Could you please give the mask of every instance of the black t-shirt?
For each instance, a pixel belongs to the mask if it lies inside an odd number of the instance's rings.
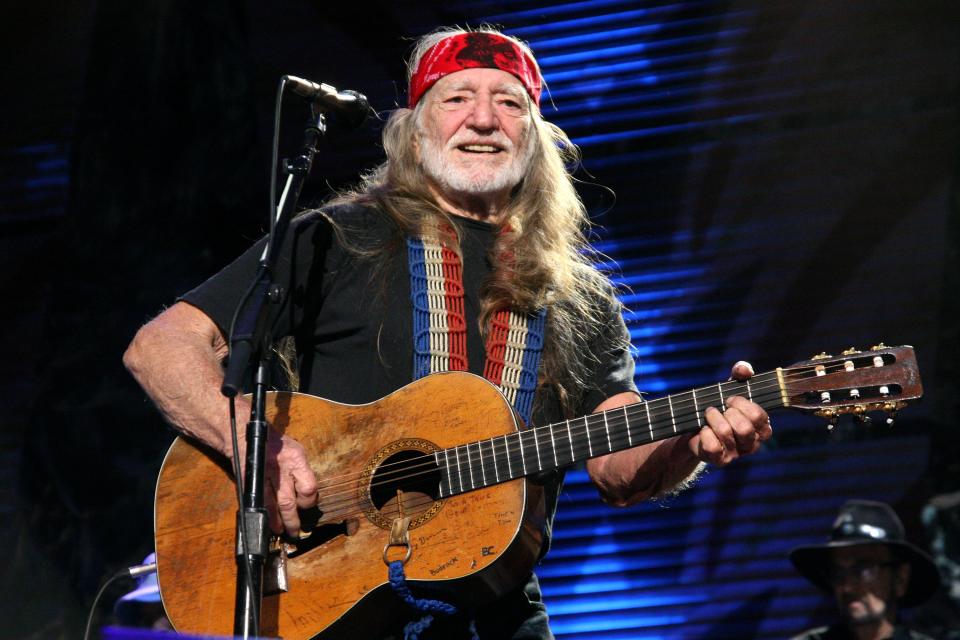
[[[312,212],[293,221],[276,263],[274,281],[283,287],[286,294],[274,313],[273,337],[294,336],[297,349],[301,391],[346,404],[370,403],[413,381],[413,326],[406,239],[388,216],[376,209],[357,206],[341,206],[327,210],[338,230],[321,214]],[[626,346],[626,330],[619,307],[610,306],[608,322],[598,330],[591,347],[589,384],[575,395],[577,415],[589,413],[606,398],[625,391],[637,391],[633,382],[634,362]],[[480,309],[480,288],[494,267],[490,255],[498,230],[494,225],[467,219],[458,219],[463,267],[464,297],[469,371],[482,376],[485,352],[477,319]],[[261,240],[234,262],[180,299],[204,311],[228,336],[235,307],[253,279],[266,241]],[[511,596],[521,602],[517,616],[537,619],[513,637],[549,637],[535,578]],[[534,404],[533,423],[538,425],[561,421],[564,417],[551,387],[544,386]],[[548,522],[544,537],[544,551],[548,544],[562,476],[561,472],[544,477]],[[491,637],[509,637],[517,624],[504,622],[502,605],[496,617],[509,626],[498,628]],[[481,632],[486,624],[479,617]]]
[[[325,217],[315,212],[293,222],[276,264],[274,281],[286,289],[285,298],[275,313],[274,338],[290,335],[296,339],[301,391],[344,403],[359,404],[380,399],[413,380],[412,315],[406,242],[388,216],[374,209],[354,206],[329,210],[350,248],[345,248]],[[588,386],[576,396],[575,414],[587,414],[608,396],[637,389],[633,382],[634,363],[627,349],[618,347],[627,333],[618,307],[609,309],[609,320],[596,337],[591,347],[593,364]],[[493,267],[489,256],[497,231],[494,225],[468,219],[460,219],[469,372],[482,376],[485,354],[477,318],[480,308],[479,290]],[[180,299],[201,309],[228,335],[235,307],[254,277],[265,240],[261,240],[234,262]],[[533,424],[545,424],[563,419],[556,402],[538,397],[540,410],[532,419]]]

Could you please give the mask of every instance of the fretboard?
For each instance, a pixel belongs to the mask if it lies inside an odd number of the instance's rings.
[[[469,443],[434,452],[434,459],[441,472],[440,497],[447,497],[549,470],[566,467],[587,459],[697,431],[705,425],[704,411],[712,406],[723,411],[727,397],[738,395],[748,398],[768,410],[784,406],[782,391],[776,371],[753,376],[746,382],[723,382],[660,398],[632,404],[578,418]]]

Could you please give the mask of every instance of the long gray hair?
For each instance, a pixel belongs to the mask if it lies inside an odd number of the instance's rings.
[[[567,409],[572,409],[573,397],[584,391],[590,366],[600,354],[592,354],[590,348],[613,309],[620,309],[609,279],[593,266],[595,256],[586,237],[591,224],[585,208],[575,189],[571,171],[580,163],[579,150],[560,128],[544,120],[537,106],[530,101],[530,130],[534,147],[527,173],[514,190],[500,221],[506,232],[500,233],[493,249],[495,270],[482,289],[481,328],[483,335],[494,312],[507,307],[524,314],[548,307],[547,339],[541,369],[541,384],[555,384]],[[362,178],[360,184],[328,204],[356,203],[376,206],[389,215],[404,234],[436,236],[440,227],[458,229],[456,218],[439,207],[428,188],[427,178],[416,155],[417,125],[426,100],[422,99],[414,109],[399,108],[392,112],[382,132],[387,160]],[[446,37],[469,31],[457,28],[443,28],[418,40],[408,63],[408,80],[429,48]],[[513,37],[505,36],[531,54],[527,46]],[[485,25],[476,31],[503,34]],[[508,265],[497,257],[509,255]]]

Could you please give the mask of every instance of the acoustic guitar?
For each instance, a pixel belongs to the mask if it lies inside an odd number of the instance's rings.
[[[298,393],[270,393],[268,415],[273,428],[297,439],[305,447],[320,484],[318,510],[299,539],[272,538],[261,616],[261,634],[286,638],[371,638],[406,607],[389,586],[386,561],[403,560],[410,585],[428,596],[439,590],[446,600],[476,604],[492,601],[525,580],[537,559],[543,537],[544,509],[542,489],[529,477],[613,452],[700,430],[707,406],[723,407],[726,398],[739,394],[769,409],[789,408],[813,413],[834,422],[844,413],[863,419],[879,409],[892,415],[923,394],[913,348],[879,346],[863,351],[848,350],[836,358],[825,354],[739,382],[729,381],[541,427],[524,428],[496,387],[480,377],[460,372],[430,375],[370,404],[352,406]],[[232,476],[222,459],[188,439],[175,440],[162,465],[156,492],[155,530],[159,585],[166,612],[177,631],[227,636],[232,634],[236,571],[236,496]]]

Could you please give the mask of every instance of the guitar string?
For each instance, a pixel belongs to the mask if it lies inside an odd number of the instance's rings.
[[[607,420],[607,428],[612,424],[616,429],[626,424],[628,431],[626,439],[618,433],[615,437],[611,439],[608,451],[617,450],[627,447],[630,440],[629,427],[630,424],[629,419],[624,418],[611,421]],[[400,482],[428,474],[433,473],[439,473],[440,470],[434,466],[432,461],[427,465],[431,468],[427,471],[391,478],[386,478],[378,482],[371,483],[371,487],[379,485],[390,484],[395,485]],[[687,425],[692,426],[694,421],[690,417],[691,413],[687,412],[681,413],[678,420],[674,414],[674,420],[679,428],[684,432],[688,431]],[[491,443],[491,454],[485,454],[480,446],[483,441],[479,441],[475,443],[468,443],[478,445],[478,453],[481,460],[486,461],[495,460],[499,458]],[[661,432],[649,440],[652,442],[662,438],[665,432],[667,438],[672,435],[671,431],[678,434],[680,430],[674,430],[672,425],[669,427],[658,427],[655,431]],[[354,489],[348,492],[351,497],[344,505],[337,505],[338,508],[356,508],[360,507],[360,502],[353,499],[357,490]],[[431,497],[427,495],[426,499],[421,499],[417,501],[408,501],[405,508],[414,508],[435,502],[435,500]],[[584,435],[596,429],[591,427],[586,416],[575,420],[583,423],[580,425],[576,425],[577,430],[582,427]],[[691,400],[685,401],[679,401],[677,404],[681,406],[691,404],[695,407],[694,416],[698,425],[701,424],[698,415],[700,411],[696,411],[697,403],[695,399],[691,396]],[[716,393],[706,394],[703,399],[707,405],[712,406],[711,400],[720,400],[724,394],[718,392]],[[504,457],[521,464],[522,458],[522,453],[519,459],[516,453],[512,453],[505,447]],[[448,496],[468,492],[478,488],[475,482],[471,481],[471,487],[468,489],[464,489],[465,483],[461,483],[460,490],[455,493],[448,494]],[[539,430],[555,428],[558,425],[548,425],[545,427],[541,427],[531,430],[527,430],[522,433],[526,434]],[[396,472],[407,471],[416,468],[416,465],[412,467],[407,464],[405,464],[402,470]],[[482,478],[480,488],[493,484]],[[522,439],[517,438],[521,447],[529,448],[529,443],[523,444]],[[795,379],[805,377],[802,370],[801,373],[796,375],[789,376]],[[462,445],[453,448],[456,455],[458,455],[460,447],[466,447],[469,445]],[[473,459],[469,454],[469,449],[467,465],[474,465]],[[534,446],[539,450],[539,439],[535,438]],[[642,406],[643,402],[628,406],[628,411],[631,406],[636,409],[638,404]],[[338,514],[339,516],[354,515],[350,511],[345,514]],[[550,469],[565,465],[549,465]],[[452,488],[452,480],[448,479],[448,487]],[[723,382],[718,385],[712,385],[707,389],[711,389],[715,386],[722,386]],[[779,396],[779,385],[776,393],[773,397]],[[328,495],[331,497],[339,495],[335,493]],[[761,376],[753,376],[756,381]],[[648,402],[654,402],[664,399],[662,398]],[[360,510],[355,514],[360,514],[364,511]],[[424,458],[431,458],[434,456],[424,456]],[[762,390],[762,385],[756,385]],[[619,413],[618,408],[613,410]],[[578,446],[582,450],[582,444]],[[604,455],[601,452],[596,455]],[[643,431],[642,425],[639,430]],[[594,416],[600,415],[598,414],[591,414]],[[517,477],[522,477],[519,473]],[[399,515],[399,505],[397,511]],[[699,390],[693,390],[694,393]],[[765,393],[761,395],[770,395]],[[400,465],[405,463],[396,463]],[[616,440],[616,444],[612,443]],[[768,389],[771,386],[767,385]],[[695,432],[695,429],[690,430]],[[682,393],[676,395],[683,395]],[[662,415],[666,415],[664,412]],[[636,415],[633,417],[639,417]],[[638,412],[634,411],[635,414]]]
[[[738,395],[747,390],[746,382],[728,381],[663,397],[635,403],[626,406],[637,408],[649,404],[651,418],[663,419],[671,415],[670,408],[661,409],[664,399],[677,399],[672,404],[674,415],[677,408],[697,402],[693,399],[681,400],[680,396],[696,393],[697,401],[709,401],[722,395],[715,389],[719,384],[724,397]],[[772,388],[779,388],[779,382],[774,378],[776,371],[755,375],[751,380],[761,384],[751,384],[749,391],[763,392]],[[804,375],[815,370],[811,367],[784,368],[786,382],[815,376]],[[361,476],[354,473],[330,477],[323,483],[322,488],[333,488],[342,482],[351,483]],[[382,471],[394,466],[407,470],[417,458],[413,458],[395,463],[388,463],[378,468]],[[505,435],[509,436],[518,433],[526,434],[540,430],[545,430],[548,436],[550,430],[566,422],[551,424]],[[419,457],[426,464],[433,465],[433,452]],[[588,419],[592,416],[603,416],[602,412],[572,419],[571,423]],[[608,415],[622,413],[620,408],[607,410]],[[835,370],[842,370],[842,365]],[[457,447],[451,447],[447,449],[456,449]],[[499,435],[493,438],[503,437]],[[459,447],[468,446],[464,444]],[[724,384],[727,388],[723,389]]]
[[[410,463],[418,459],[414,458],[409,460],[382,466],[383,467],[396,465],[399,467],[396,471],[379,474],[380,481],[371,483],[371,487],[388,484],[394,484],[417,477],[432,473],[438,473],[439,469],[435,465],[433,461],[434,457],[432,453],[419,458],[428,461],[426,464],[412,465]],[[730,387],[741,387],[739,391],[746,390],[746,382],[731,381],[724,383],[717,383],[703,388],[711,391],[710,393],[698,394],[703,396],[700,401],[709,406],[714,406],[713,402],[720,399],[725,395],[729,396]],[[677,426],[686,431],[688,422],[692,426],[693,420],[690,419],[688,412],[681,413],[679,419],[677,419],[676,407],[684,409],[691,404],[696,408],[697,404],[697,399],[692,396],[702,390],[695,389],[689,392],[684,392],[675,395],[680,396],[690,392],[692,398],[687,401],[679,401],[675,404],[671,423],[676,422]],[[616,435],[611,441],[608,451],[613,450],[617,450],[630,446],[629,419],[619,418],[615,416],[613,421],[607,419],[606,427],[612,426],[616,429],[626,425],[628,430],[626,439],[620,435]],[[470,468],[475,464],[474,460],[480,460],[482,464],[488,461],[495,461],[498,457],[492,443],[493,439],[502,436],[497,436],[490,438],[491,442],[491,454],[484,453],[481,446],[483,440],[473,443],[467,444],[476,444],[478,448],[478,457],[470,456],[468,445],[462,445],[453,448],[456,457],[459,453],[459,448],[463,447],[467,447],[467,459],[466,463]],[[816,370],[810,366],[803,367],[796,367],[783,370],[787,373],[786,377],[793,379],[798,379],[812,376],[805,375]],[[591,428],[587,418],[589,417],[585,416],[571,421],[570,428],[583,429],[583,435],[587,435],[596,428]],[[522,431],[523,435],[534,433],[535,442],[534,446],[539,450],[539,439],[536,435],[537,431],[549,430],[566,423],[559,423]],[[422,467],[427,466],[428,470],[418,473],[390,477],[391,472],[395,475],[399,473],[407,472],[418,467]],[[355,489],[352,488],[345,492],[335,492],[324,495],[324,498],[332,498],[342,494],[346,496],[355,494]],[[670,427],[656,428],[661,434],[655,437],[651,442],[661,438],[664,432],[668,437],[673,429],[672,423]],[[779,393],[779,384],[773,385],[769,385],[757,384],[759,385],[752,385],[751,391],[754,388],[759,391],[764,391],[769,388],[776,387]],[[760,382],[762,378],[773,375],[777,372],[769,372],[755,376],[750,380]],[[645,404],[641,402],[626,406],[629,412],[632,408],[634,413],[637,414],[636,408]],[[471,480],[471,489],[464,490],[465,483],[461,484],[459,493],[472,490],[476,487],[476,483]],[[516,458],[516,454],[509,451],[505,445],[504,450],[505,452],[503,457]],[[335,487],[339,484],[345,483],[339,483],[327,484],[319,489],[318,493],[324,489],[330,489]],[[517,436],[517,442],[520,446],[529,448],[529,443],[526,444]],[[664,400],[665,398],[660,398],[645,402],[648,404]],[[722,394],[722,388],[726,384],[728,387],[728,394]],[[492,483],[485,482],[482,478],[480,487],[487,486]],[[667,412],[661,412],[656,415],[659,417],[667,415]],[[612,410],[617,414],[621,413],[620,408]],[[452,480],[448,480],[448,487],[452,487]],[[554,468],[561,465],[548,465],[549,468]],[[635,418],[642,418],[644,415],[634,415]],[[699,425],[699,417],[695,415],[694,417]],[[713,391],[713,387],[718,387],[720,391]],[[432,498],[425,501],[427,503],[433,502]],[[342,507],[338,504],[334,503],[337,509]],[[360,474],[356,474],[356,479],[360,478]],[[344,506],[350,506],[349,500]],[[601,441],[605,434],[600,434]],[[839,372],[840,367],[833,368]],[[593,417],[603,414],[592,414]],[[521,432],[513,432],[519,436]],[[514,434],[504,434],[508,437]],[[612,440],[617,440],[614,446]],[[638,428],[643,431],[641,424]],[[520,464],[522,460],[515,460]],[[329,505],[329,501],[324,503]],[[574,425],[574,423],[583,423],[579,424]],[[350,476],[341,476],[345,478]]]
[[[439,450],[442,451],[451,450],[504,437],[518,437],[520,433],[529,438],[532,433],[537,440],[542,435],[549,437],[551,430],[566,426],[567,421],[499,435],[477,441]],[[434,452],[394,463],[379,466],[381,478],[393,472],[388,467],[396,467],[403,471],[409,470],[414,462],[421,462],[425,465],[434,465]],[[355,472],[338,476],[330,477],[322,483],[321,489],[329,489],[343,483],[352,483],[362,475]],[[646,416],[646,406],[666,399],[660,398],[655,400],[637,402],[627,406],[627,411],[643,412],[643,416],[634,416],[634,418]],[[621,424],[623,409],[619,407],[607,411],[607,425],[617,426]],[[596,413],[569,420],[570,427],[580,426],[590,420],[597,420],[605,414]],[[683,417],[676,410],[684,410],[696,404],[690,399],[682,401],[678,399],[673,405],[673,417]],[[705,408],[711,401],[719,398],[720,394],[715,390],[710,394],[703,393],[697,394]],[[654,421],[671,415],[670,410],[662,411],[657,407],[651,407],[650,415]],[[761,394],[770,389],[779,389],[778,385],[759,385],[756,389]],[[725,397],[732,394],[724,394]]]
[[[357,497],[357,491],[355,487],[347,496],[347,492],[341,492],[343,499],[334,505],[336,509],[343,509],[347,511],[339,512],[329,508],[324,513],[330,513],[338,518],[345,519],[352,516],[365,514],[363,506],[368,504],[367,500]],[[435,499],[428,495],[422,498],[416,498],[405,501],[404,510],[416,509],[453,496],[469,492],[477,488],[484,488],[490,484],[480,486],[462,490],[444,497]],[[390,484],[396,485],[401,481],[419,477],[437,472],[435,467],[429,471],[412,474],[394,479]],[[696,424],[696,418],[691,419],[690,414],[686,414],[682,422],[678,423],[685,431],[688,425],[692,426]],[[659,428],[660,433],[657,437],[662,439],[664,432],[668,438],[673,432],[672,427],[668,429]],[[502,481],[503,482],[523,477],[522,474]],[[620,437],[617,444],[622,444],[626,442],[626,438]],[[515,458],[518,465],[520,461],[516,454],[510,454]],[[381,513],[388,514],[392,512],[380,509]],[[371,487],[378,484],[387,484],[389,483],[372,483]],[[395,511],[399,516],[399,505]],[[603,452],[595,455],[605,455]],[[536,472],[532,472],[525,475],[531,475]],[[329,506],[325,502],[322,506]]]
[[[427,473],[436,473],[440,471],[431,462],[429,471],[413,474],[409,474],[406,476],[402,476],[395,478],[390,478],[388,482],[371,483],[371,486],[375,486],[378,484],[395,484],[399,481],[406,480],[412,477],[415,477],[423,475]],[[621,434],[611,439],[611,445],[608,449],[608,452],[612,450],[618,450],[621,448],[626,448],[630,446],[629,441],[629,432],[625,439]],[[699,420],[697,415],[693,415],[694,419],[690,418],[690,412],[682,413],[680,418],[677,422],[678,427],[685,432],[687,432],[687,425],[693,426],[694,420],[699,424]],[[665,433],[667,438],[672,435],[671,431],[678,433],[680,431],[675,431],[672,426],[670,427],[659,427],[655,430],[659,432],[650,441],[655,441],[663,438]],[[479,446],[479,443],[475,443],[478,444],[479,458],[484,461],[489,461],[498,457],[495,450],[491,447],[492,454],[485,454]],[[420,500],[417,502],[408,502],[407,507],[416,507],[425,504],[429,504],[435,501],[434,499],[428,496],[425,500]],[[586,417],[576,420],[584,422],[582,423],[584,424],[575,426],[579,430],[582,426],[584,435],[593,430],[586,419]],[[465,483],[461,485],[460,490],[455,494],[449,494],[454,495],[471,491],[478,488],[475,482],[471,482],[471,487],[468,489],[464,489]],[[509,457],[520,465],[520,460],[518,459],[516,454],[511,452],[505,448],[504,457]],[[353,507],[352,502],[356,503],[356,507],[360,504],[353,500],[356,490],[354,489],[349,492],[351,497],[344,506]],[[629,419],[623,419],[621,420],[616,420],[613,424],[616,428],[626,424],[629,431]],[[467,464],[473,466],[475,458],[471,457],[468,451],[468,457]],[[494,484],[483,480],[481,484],[480,488]],[[566,463],[563,465],[549,465],[549,468],[555,468],[559,466],[564,466],[570,463]],[[720,399],[722,394],[716,393],[714,399]],[[521,447],[530,447],[528,442],[525,446],[520,440]],[[539,441],[535,441],[535,446],[539,449]],[[448,480],[448,486],[452,488],[452,481]],[[406,465],[403,470],[409,470],[412,468]],[[518,477],[530,474],[518,474]],[[608,419],[607,425],[608,427],[611,423]],[[528,430],[523,433],[528,433],[532,430]],[[642,425],[639,429],[643,432]],[[709,401],[709,395],[705,399]],[[594,417],[600,414],[592,414]],[[557,425],[549,425],[550,428]],[[599,453],[596,455],[604,455],[603,453]],[[546,427],[541,427],[537,429],[543,429]],[[468,445],[461,445],[462,448]],[[689,431],[694,431],[697,429],[692,429]],[[771,394],[762,394],[766,396]],[[635,409],[636,405],[632,405]],[[616,444],[612,444],[615,440]],[[330,494],[334,496],[338,494]],[[581,444],[580,448],[583,448]],[[513,479],[512,477],[507,479]],[[362,511],[356,513],[362,513]],[[774,395],[779,395],[778,393]]]
[[[396,470],[378,473],[378,481],[371,483],[371,487],[381,486],[387,484],[394,484],[409,478],[431,473],[435,473],[439,471],[436,466],[434,460],[434,453],[432,453],[403,461],[386,465],[381,465],[380,469],[392,466],[396,466]],[[455,459],[454,464],[456,464],[460,453],[461,448],[467,448],[467,457],[468,473],[470,472],[470,468],[475,466],[475,461],[479,460],[481,464],[481,474],[486,462],[494,462],[499,459],[494,446],[493,440],[504,436],[494,436],[493,438],[485,439],[491,441],[490,449],[491,453],[484,453],[482,447],[483,440],[462,445],[448,449],[445,451],[453,450]],[[607,448],[617,450],[631,446],[629,428],[630,423],[629,419],[625,419],[619,416],[623,412],[619,407],[610,411],[614,412],[613,419],[608,419],[606,425],[608,427],[612,426],[616,429],[626,425],[628,429],[626,440],[621,436],[615,436],[617,445]],[[524,444],[519,434],[527,435],[533,433],[535,441],[535,449],[534,454],[539,453],[539,437],[537,432],[547,431],[546,435],[550,435],[549,431],[556,428],[561,425],[565,425],[567,423],[557,423],[557,424],[525,430],[521,432],[514,432],[510,434],[503,434],[508,438],[515,435],[514,449],[516,449],[516,445],[529,448],[529,442]],[[679,419],[677,417],[677,408],[683,410],[687,408],[692,404],[696,408],[698,401],[691,396],[690,400],[679,401],[673,404],[673,411],[671,417],[671,426],[662,428],[662,432],[666,433],[668,437],[673,429],[672,425],[675,421],[678,426],[691,422],[687,416],[687,413],[681,413]],[[328,491],[342,485],[350,485],[350,487],[345,493],[352,494],[356,490],[352,487],[356,480],[360,478],[362,474],[349,474],[336,478],[332,478],[318,489],[318,494],[324,490]],[[582,435],[596,435],[602,440],[605,433],[593,434],[594,431],[598,430],[598,427],[592,427],[589,423],[590,418],[595,418],[603,414],[590,414],[592,415],[574,419],[570,421],[570,428],[584,431]],[[723,396],[729,396],[729,387],[726,395],[716,391],[708,393],[701,393],[697,395],[705,406],[716,406],[715,401],[720,399]],[[627,411],[632,411],[635,415],[632,417],[642,419],[645,415],[638,413],[639,407],[645,404],[641,402],[631,405],[627,405]],[[757,390],[762,392],[775,386],[779,389],[779,385],[764,385],[753,385]],[[654,415],[659,418],[670,414],[670,412],[658,412],[654,410],[649,412],[652,419]],[[469,444],[476,444],[478,449],[478,456],[473,456],[469,451]],[[398,475],[418,468],[426,468],[426,470],[420,473],[404,475]],[[745,383],[735,382],[719,383],[721,388],[725,383],[728,387],[740,385],[745,388]],[[516,454],[512,454],[507,449],[506,443],[504,447],[504,457],[511,457],[516,457]],[[646,432],[651,430],[648,422],[648,429],[643,429],[642,424],[637,427],[643,434],[644,439],[646,436]],[[803,376],[805,372],[801,370],[799,374],[791,374],[791,378],[795,379]],[[332,498],[337,496],[339,492],[326,493],[324,497]],[[774,372],[758,376],[754,376],[753,380],[759,380],[764,375],[768,376],[776,373]],[[659,402],[667,398],[660,398],[646,402],[647,404]],[[704,388],[711,390],[719,384],[715,384]],[[471,481],[471,488],[476,487],[476,482]],[[418,459],[425,461],[419,464],[414,464]],[[331,482],[334,480],[338,480],[340,477],[344,480],[337,482]],[[679,394],[675,394],[678,396],[693,392],[686,392]],[[448,481],[448,486],[452,487],[452,481]],[[560,465],[547,465],[551,468]],[[556,451],[555,445],[550,451]],[[488,483],[481,482],[482,487]],[[598,444],[598,449],[603,449]],[[693,390],[694,393],[701,390]],[[518,463],[523,462],[518,459]],[[477,471],[475,467],[472,471]],[[656,429],[660,431],[661,427]],[[644,405],[644,409],[648,408]],[[654,438],[654,441],[659,438]]]
[[[325,513],[335,513],[339,518],[348,515],[363,513],[362,509],[354,512],[340,513],[341,509],[356,509],[367,501],[357,499],[357,488],[353,486],[347,490],[321,495],[321,506]],[[429,465],[405,466],[396,472],[405,472],[413,469],[427,467],[425,470],[389,478],[379,476],[377,481],[370,484],[370,488],[387,485],[395,486],[404,482],[409,483],[414,479],[418,479],[440,471],[435,465],[431,454]],[[521,468],[521,456],[514,451],[507,451],[501,455],[480,452],[480,456],[470,456],[468,463],[474,466],[475,476],[478,472],[475,461],[482,459],[492,465],[494,459],[504,459],[508,457],[514,462],[517,469]],[[677,433],[694,432],[693,427],[699,423],[698,412],[685,411],[677,415]],[[619,434],[611,438],[611,448],[599,451],[595,456],[604,455],[610,451],[628,447],[629,436]],[[664,427],[655,427],[652,442],[675,434],[672,424]],[[599,431],[595,426],[592,430],[586,421],[575,426],[571,423],[571,429],[577,429],[576,437],[585,436],[588,430]],[[619,428],[630,423],[622,417],[615,422],[608,420],[608,425]],[[475,483],[468,490],[463,488],[452,495],[463,493],[495,483],[481,483],[481,487],[476,487]],[[429,504],[435,501],[432,497],[419,502],[423,504]],[[518,474],[507,479],[514,479],[528,474]],[[581,453],[586,453],[585,447],[580,444]],[[526,443],[523,447],[530,448],[530,444]],[[773,397],[779,394],[764,394]],[[524,434],[529,433],[534,430],[526,430]],[[448,480],[448,486],[452,486],[452,482]],[[335,501],[329,499],[343,497]],[[531,470],[529,475],[537,472]],[[551,469],[556,467],[550,464]],[[356,479],[361,478],[359,473]]]
[[[380,470],[393,466],[402,466],[406,469],[415,458],[404,461],[379,466]],[[328,477],[330,481],[338,480],[342,478],[352,482],[355,478],[355,474],[352,473],[339,476]],[[642,406],[646,403],[654,403],[667,399],[663,397],[635,403],[628,405],[637,407]],[[755,389],[759,391],[763,391],[772,387],[779,387],[775,384],[771,385],[760,384],[762,385],[752,385],[750,389]],[[733,381],[727,381],[729,382],[720,383],[718,384],[732,386],[743,385],[745,390],[745,383]],[[547,429],[566,423],[562,421],[561,422],[534,428],[537,429]],[[676,398],[682,395],[691,393],[691,391],[687,391],[669,396],[672,398]],[[759,378],[762,376],[769,376],[775,372],[766,372],[768,373],[756,375],[753,379]],[[659,417],[669,415],[669,409],[668,411],[656,415]],[[432,453],[420,457],[425,460],[432,457]],[[727,393],[731,390],[729,388],[725,390],[725,395],[736,395],[736,393]],[[589,416],[582,416],[577,418],[571,419],[571,421],[587,418]],[[601,416],[603,413],[597,413],[588,415],[592,416]],[[716,387],[716,384],[702,388],[704,389]],[[620,408],[609,410],[611,413],[615,411],[619,412]],[[704,394],[702,390],[692,390],[695,391],[700,391],[698,397]],[[528,429],[523,431],[525,434],[533,430]],[[494,437],[500,438],[502,434]],[[715,390],[711,393],[716,394]],[[655,407],[652,412],[657,410]],[[674,406],[680,406],[678,403]],[[684,402],[690,402],[689,400]],[[462,446],[466,445],[458,445]],[[334,485],[326,485],[330,486]]]

